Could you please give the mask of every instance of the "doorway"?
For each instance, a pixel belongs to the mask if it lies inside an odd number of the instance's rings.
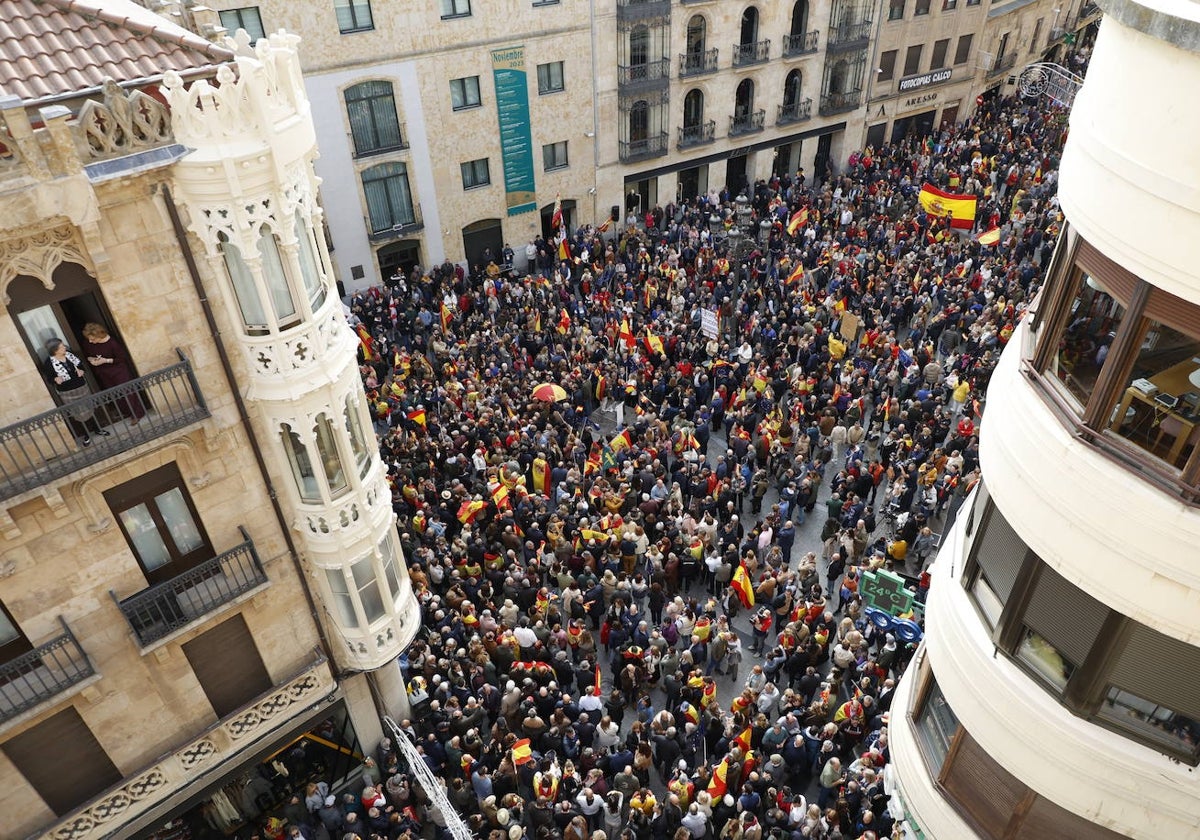
[[[748,155],[742,154],[732,156],[728,159],[726,185],[730,194],[735,196],[747,187],[748,183],[747,175]]]
[[[541,234],[546,241],[556,240],[557,232],[553,230],[552,222],[554,211],[554,203],[543,206],[540,210]],[[562,213],[562,224],[569,236],[576,226],[575,219],[577,202],[573,199],[563,199],[561,203]]]
[[[378,250],[376,256],[381,278],[385,285],[391,285],[393,277],[398,274],[407,277],[414,267],[420,265],[420,244],[418,240],[403,240],[385,245]]]
[[[635,181],[626,181],[626,208],[627,212],[637,211],[640,219],[658,203],[657,188],[658,177],[654,177]]]
[[[678,177],[677,202],[689,201],[694,201],[700,196],[708,193],[708,164],[686,169],[680,171]]]
[[[771,170],[773,176],[782,177],[792,173],[798,166],[802,144],[802,140],[778,146],[773,150]]]
[[[957,103],[943,108],[939,125],[940,129],[953,128],[956,122],[959,106]]]
[[[494,218],[476,221],[464,227],[462,231],[464,250],[470,271],[476,273],[482,273],[489,261],[501,259],[503,243],[502,219]]]
[[[875,150],[880,149],[886,136],[886,131],[887,125],[885,121],[869,127],[866,135],[865,146],[869,147]]]
[[[818,180],[823,183],[827,182],[832,174],[829,170],[833,136],[831,132],[820,136],[818,140],[817,150],[814,161],[814,180]]]

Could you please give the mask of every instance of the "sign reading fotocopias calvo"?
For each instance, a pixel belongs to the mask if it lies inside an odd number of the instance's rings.
[[[523,45],[492,51],[492,59],[502,153],[507,212],[509,216],[531,211],[536,209],[530,114]]]
[[[950,80],[952,76],[952,68],[942,68],[925,73],[903,78],[898,82],[898,92],[905,92],[944,82]]]

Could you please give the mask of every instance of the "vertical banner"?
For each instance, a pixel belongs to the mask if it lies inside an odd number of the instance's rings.
[[[534,171],[527,75],[525,69],[523,45],[492,51],[493,69],[505,185],[507,215],[511,216],[536,210]]]

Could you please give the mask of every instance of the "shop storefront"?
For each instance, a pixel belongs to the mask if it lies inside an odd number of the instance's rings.
[[[220,778],[176,808],[167,819],[135,835],[140,840],[226,840],[233,837],[247,838],[256,830],[262,838],[282,837],[284,832],[284,810],[293,796],[299,796],[302,803],[309,782],[327,782],[333,792],[352,787],[357,794],[361,782],[366,756],[359,742],[344,701],[340,700],[293,727],[272,742],[221,774]]]

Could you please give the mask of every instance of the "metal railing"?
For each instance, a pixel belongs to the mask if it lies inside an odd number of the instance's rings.
[[[861,91],[856,90],[840,93],[829,93],[822,95],[819,107],[819,113],[823,115],[830,115],[854,110],[859,106]]]
[[[664,58],[640,64],[618,66],[618,84],[624,87],[638,88],[657,82],[667,82],[669,78],[669,59]]]
[[[1091,16],[1101,11],[1101,10],[1098,4],[1089,0],[1089,2],[1085,2],[1080,8],[1078,12],[1077,19],[1082,20]]]
[[[792,103],[783,104],[779,106],[777,118],[777,124],[786,124],[798,122],[810,119],[812,110],[812,98],[806,98]]]
[[[124,383],[0,429],[0,499],[6,499],[40,486],[208,417],[209,412],[189,361],[177,348],[178,363]],[[90,444],[86,446],[74,437],[68,418],[87,427],[90,434]],[[139,411],[144,414],[136,424],[124,422],[123,418],[136,418]],[[109,435],[97,435],[94,428],[98,423]]]
[[[742,135],[763,130],[765,119],[765,110],[760,110],[739,115],[731,115],[730,120],[729,136],[735,136]]]
[[[683,149],[714,142],[715,136],[715,119],[694,125],[686,125],[678,128],[678,148]]]
[[[737,44],[733,45],[733,66],[745,66],[764,62],[768,60],[770,49],[770,38],[754,42]]]
[[[630,162],[663,155],[668,151],[668,133],[664,131],[639,140],[619,141],[619,155],[622,162]]]
[[[1018,57],[1017,52],[1013,52],[1001,57],[994,62],[992,69],[988,71],[988,76],[998,75],[1012,69],[1014,66]]]
[[[5,722],[64,691],[68,688],[92,676],[95,672],[89,659],[63,618],[58,617],[63,633],[42,645],[7,662],[0,663],[0,722]]]
[[[684,77],[716,72],[718,63],[718,47],[706,50],[679,54],[679,76]]]
[[[806,33],[792,34],[785,35],[783,41],[783,57],[791,57],[816,52],[818,48],[819,30],[814,30]]]
[[[364,217],[364,222],[369,234],[369,241],[374,242],[401,237],[422,230],[424,226],[420,204],[416,203],[411,206],[411,218],[392,219],[393,226],[375,229],[372,220],[368,217]]]
[[[143,648],[224,605],[268,580],[253,543],[244,527],[238,526],[244,541],[233,548],[167,581],[154,585],[123,600],[110,591]]]
[[[831,28],[828,32],[827,49],[850,49],[861,45],[865,46],[869,38],[870,33],[871,21],[864,21],[859,23],[841,25]]]

